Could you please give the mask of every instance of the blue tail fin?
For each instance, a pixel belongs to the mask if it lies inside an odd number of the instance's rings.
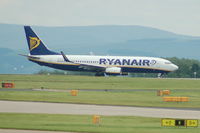
[[[26,38],[28,43],[29,49],[31,55],[58,55],[59,53],[54,52],[48,49],[39,38],[33,31],[30,26],[24,26],[24,29],[26,34]]]

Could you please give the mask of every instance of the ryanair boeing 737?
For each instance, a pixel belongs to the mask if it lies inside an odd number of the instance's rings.
[[[129,73],[159,73],[160,75],[177,70],[178,66],[165,59],[152,57],[148,57],[128,56],[105,56],[83,55],[65,55],[63,52],[59,53],[49,50],[40,39],[33,31],[30,26],[24,26],[24,28],[29,49],[30,53],[29,55],[23,55],[25,56],[31,61],[43,66],[45,66],[57,69],[72,71],[84,71],[95,72],[97,76],[106,75],[126,75]]]

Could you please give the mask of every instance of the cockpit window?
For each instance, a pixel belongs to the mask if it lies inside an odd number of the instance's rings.
[[[165,62],[165,64],[173,64],[170,62]]]

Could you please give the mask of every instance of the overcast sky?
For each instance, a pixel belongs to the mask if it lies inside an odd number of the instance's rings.
[[[29,25],[52,26],[71,26],[106,25],[135,25],[148,26],[165,30],[170,31],[181,34],[189,35],[200,36],[200,0],[0,0],[0,23],[18,24]]]

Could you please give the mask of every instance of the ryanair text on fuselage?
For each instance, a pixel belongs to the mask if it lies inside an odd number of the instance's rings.
[[[104,58],[100,58],[99,63],[101,65],[128,65],[143,66],[148,66],[156,64],[156,61],[155,60],[139,59],[140,60],[134,59],[114,59]]]

